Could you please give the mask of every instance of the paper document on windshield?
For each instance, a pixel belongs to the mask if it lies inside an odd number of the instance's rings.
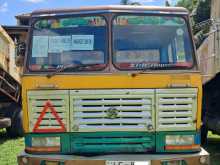
[[[94,50],[94,35],[72,35],[72,50]]]
[[[52,53],[60,53],[64,51],[68,51],[71,50],[71,36],[50,36],[49,39],[49,52]]]
[[[33,39],[32,53],[32,57],[48,57],[48,36],[34,36]]]

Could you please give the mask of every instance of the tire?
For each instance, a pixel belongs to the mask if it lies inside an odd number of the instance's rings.
[[[11,126],[7,128],[6,129],[7,133],[9,137],[20,137],[24,135],[24,133],[22,121],[22,114],[21,107],[19,106],[11,106],[14,108],[9,110],[14,111],[13,113],[9,113],[11,114],[10,119],[11,117]]]
[[[206,125],[202,125],[201,130],[201,143],[202,145],[206,145],[207,143],[208,129]]]

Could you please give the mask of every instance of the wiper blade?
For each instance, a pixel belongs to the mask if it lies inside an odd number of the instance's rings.
[[[47,76],[49,78],[50,78],[57,74],[58,73],[60,73],[66,70],[67,69],[76,69],[83,68],[87,67],[92,66],[100,65],[100,63],[95,63],[97,64],[73,64],[65,65],[59,68],[53,72],[52,73],[48,73]]]
[[[174,64],[163,64],[159,65],[152,65],[151,67],[143,68],[142,70],[135,74],[141,74],[147,71],[152,70],[156,70],[167,69],[171,69],[175,67],[178,67]]]
[[[167,69],[172,69],[177,67],[186,68],[192,67],[192,63],[174,63],[176,64],[171,63],[169,64],[158,64],[160,65],[156,64],[155,66],[155,64],[150,67],[144,68],[136,74],[141,74],[149,70],[159,70],[164,69],[162,70]]]

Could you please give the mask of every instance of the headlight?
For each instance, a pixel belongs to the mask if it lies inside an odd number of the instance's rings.
[[[190,145],[194,144],[194,135],[167,135],[166,138],[166,145]]]
[[[60,139],[61,141],[60,137],[33,137],[31,138],[31,142],[30,146],[27,146],[26,144],[25,151],[28,153],[59,153],[61,150],[61,144]]]
[[[60,146],[60,137],[32,137],[32,147],[51,147]]]

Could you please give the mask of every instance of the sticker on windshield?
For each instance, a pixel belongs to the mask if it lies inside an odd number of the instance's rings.
[[[64,51],[68,51],[71,50],[71,36],[50,36],[49,39],[49,52],[52,53],[60,53]]]
[[[33,39],[32,53],[32,57],[47,57],[48,55],[48,36],[34,36]]]
[[[72,44],[71,49],[74,50],[94,50],[94,35],[72,35]]]
[[[182,52],[178,52],[177,55],[177,61],[180,62],[186,62],[185,54],[182,50]]]
[[[176,32],[178,36],[183,36],[184,32],[183,29],[179,28],[179,30],[178,28]]]

